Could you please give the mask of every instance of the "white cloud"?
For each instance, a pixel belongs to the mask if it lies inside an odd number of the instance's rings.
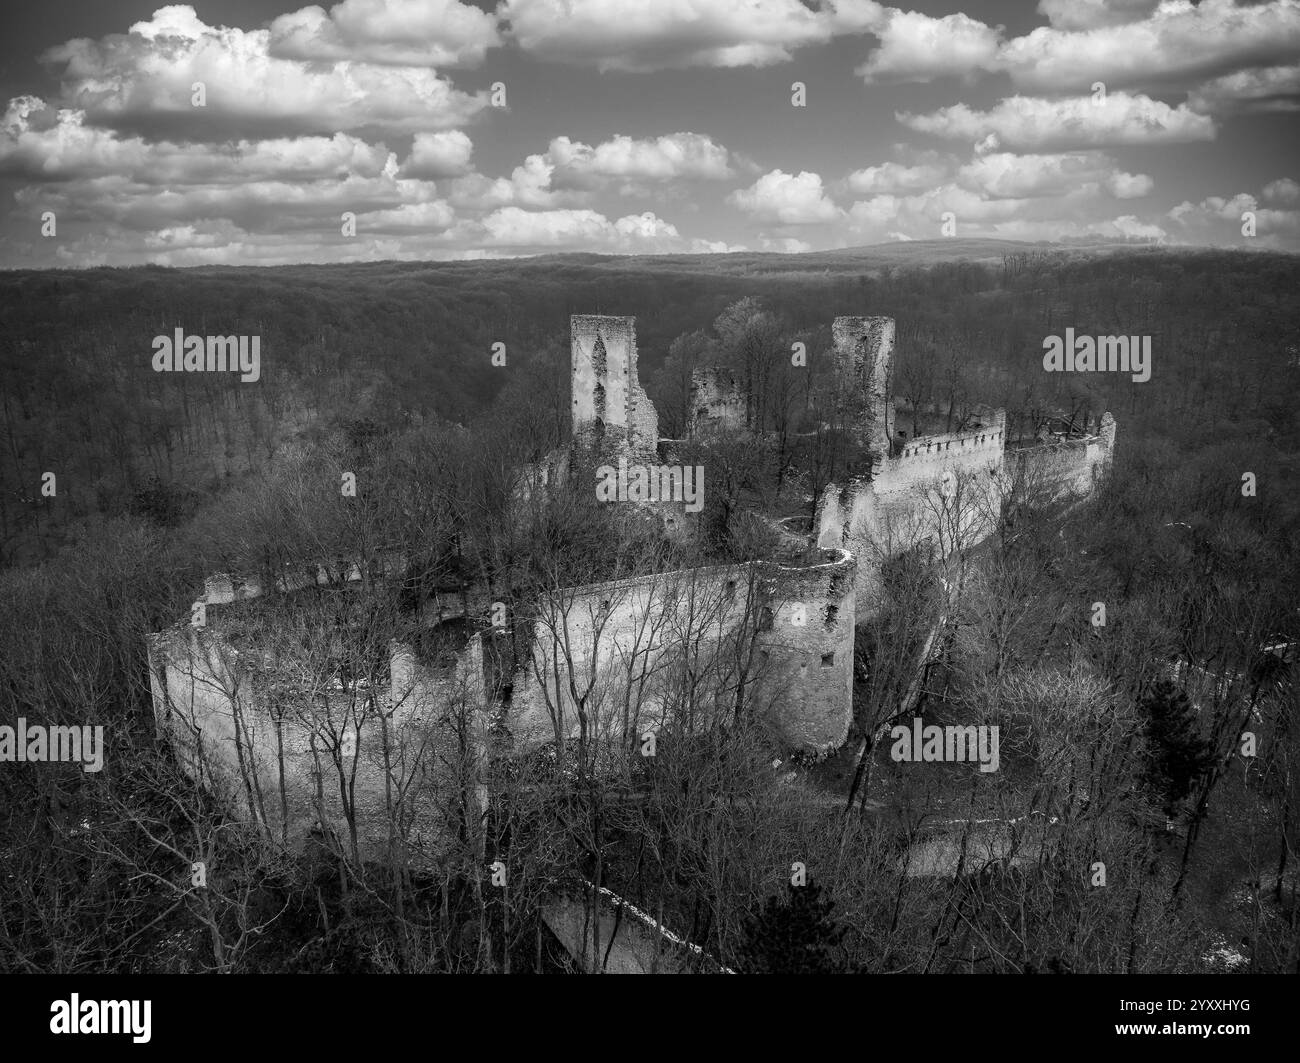
[[[1001,27],[992,28],[963,14],[953,14],[936,19],[919,13],[891,10],[886,24],[875,31],[880,38],[880,44],[855,72],[869,82],[900,81],[929,81],[939,77],[963,75],[992,66],[1000,49]]]
[[[1244,243],[1272,247],[1292,247],[1300,233],[1300,210],[1261,207],[1256,196],[1241,191],[1230,197],[1208,196],[1195,205],[1187,200],[1171,209],[1167,216],[1175,224],[1186,241],[1201,244]],[[1241,231],[1247,211],[1254,215],[1255,237],[1245,237]],[[1271,191],[1276,198],[1279,182],[1273,182],[1264,189],[1266,195]],[[1284,195],[1290,190],[1284,186],[1280,190]]]
[[[1265,185],[1262,191],[1262,199],[1267,202],[1284,205],[1300,203],[1300,185],[1295,180],[1288,178],[1282,178]]]
[[[760,67],[788,61],[799,47],[828,42],[836,34],[861,31],[882,20],[884,9],[869,0],[843,0],[814,9],[797,0],[673,0],[649,3],[644,0],[504,0],[497,13],[508,20],[510,35],[522,50],[542,59],[594,65],[599,69],[637,72],[690,67]]]
[[[1117,172],[1107,176],[1104,183],[1107,190],[1114,197],[1120,199],[1140,198],[1148,194],[1154,189],[1154,180],[1148,175],[1141,174],[1135,175],[1122,172]]]
[[[1159,0],[1039,0],[1037,11],[1046,16],[1053,27],[1063,30],[1084,30],[1107,26],[1122,25],[1145,18],[1158,6]]]
[[[1007,43],[1001,51],[997,66],[1008,72],[1019,87],[1055,92],[1083,89],[1100,80],[1110,89],[1198,79],[1248,67],[1268,66],[1294,60],[1300,52],[1300,4],[1293,0],[1266,0],[1262,3],[1241,5],[1232,0],[1204,0],[1196,5],[1187,0],[1165,0],[1144,20],[1082,29],[1040,28]]]
[[[689,132],[680,132],[647,139],[637,139],[624,135],[618,135],[593,147],[564,137],[552,139],[547,155],[559,170],[574,175],[652,180],[693,179],[717,180],[731,177],[733,173],[727,149],[706,136]]]
[[[896,113],[897,120],[912,130],[975,143],[982,141],[982,150],[1101,147],[1113,145],[1171,143],[1212,140],[1216,131],[1212,118],[1191,112],[1184,103],[1174,108],[1148,97],[1115,92],[1098,103],[1091,96],[1061,99],[1014,96],[1002,100],[988,111],[977,111],[961,103],[926,114]]]
[[[597,211],[586,209],[563,209],[535,212],[524,211],[516,207],[504,207],[488,215],[472,227],[476,230],[474,242],[482,246],[525,253],[547,250],[579,250],[627,253],[713,252],[730,248],[718,242],[684,240],[674,225],[650,212],[622,217],[612,221]]]
[[[1118,199],[1146,195],[1154,185],[1150,177],[1119,172],[1113,159],[1103,154],[1087,152],[1056,154],[1028,154],[994,153],[981,155],[959,169],[957,179],[959,184],[990,198],[1026,198],[1063,195],[1075,191],[1094,191],[1101,186]]]
[[[469,172],[473,145],[468,135],[458,129],[434,133],[417,133],[413,139],[412,150],[402,169],[403,176],[423,178],[443,178],[463,175]]]
[[[728,196],[727,202],[750,215],[755,221],[785,225],[797,225],[821,223],[835,220],[842,213],[826,195],[820,175],[807,171],[792,175],[778,169],[761,176],[750,188],[737,190]]]
[[[64,104],[83,111],[93,123],[155,135],[219,141],[242,135],[248,137],[360,131],[414,132],[461,126],[487,106],[486,94],[466,95],[428,69],[415,67],[380,67],[361,63],[305,64],[269,54],[269,31],[206,26],[187,4],[158,9],[151,20],[134,24],[129,34],[114,34],[97,41],[80,37],[48,50],[43,58],[61,69]],[[206,105],[192,105],[195,82],[205,85]]]
[[[854,171],[846,180],[846,186],[853,193],[863,195],[924,191],[945,180],[948,175],[948,167],[935,163],[924,163],[912,166],[891,162]]]
[[[708,137],[690,133],[676,133],[640,141],[620,134],[593,147],[564,136],[553,138],[546,152],[529,155],[509,178],[490,178],[474,172],[454,180],[449,198],[459,207],[487,210],[505,206],[544,207],[575,207],[585,205],[596,191],[607,186],[625,194],[643,193],[653,184],[692,179],[719,179],[733,174],[728,151]]]
[[[761,251],[788,254],[795,254],[804,253],[812,250],[812,245],[805,241],[792,237],[764,237],[759,240]]]
[[[455,221],[455,213],[448,203],[442,200],[433,200],[423,203],[405,203],[393,209],[363,212],[357,215],[356,223],[358,233],[372,234],[379,233],[401,233],[414,230],[423,231],[442,231],[448,229]]]
[[[1300,110],[1300,65],[1270,67],[1240,71],[1211,80],[1193,89],[1189,95],[1189,106],[1200,113],[1219,114],[1275,112],[1292,112]]]
[[[270,25],[269,53],[274,57],[310,61],[351,60],[379,64],[425,66],[477,66],[483,61],[486,50],[501,43],[496,17],[473,6],[456,0],[344,0],[326,12],[320,6],[311,6],[277,17]]]
[[[124,135],[110,129],[86,125],[84,112],[67,109],[57,111],[34,97],[12,99],[0,126],[0,171],[38,180],[66,181],[81,178],[113,176],[150,186],[210,183],[246,183],[270,180],[313,180],[344,175],[376,178],[392,166],[391,155],[382,144],[373,145],[349,134],[237,141],[218,145],[149,141],[135,135]]]

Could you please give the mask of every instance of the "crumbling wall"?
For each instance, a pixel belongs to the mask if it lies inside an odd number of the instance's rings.
[[[514,679],[513,696],[503,722],[520,749],[554,739],[557,725],[567,738],[579,734],[579,701],[588,719],[589,735],[620,737],[629,731],[639,734],[657,730],[663,721],[665,703],[687,665],[703,676],[718,670],[718,643],[741,622],[746,593],[744,570],[723,567],[680,572],[661,573],[558,590],[540,600],[528,659]],[[675,660],[674,655],[691,653],[691,661]]]
[[[856,478],[843,485],[828,484],[818,505],[815,537],[820,548],[843,548],[858,557],[856,599],[857,616],[862,621],[877,613],[880,593],[879,568],[885,561],[917,548],[927,549],[942,557],[977,544],[995,531],[1007,483],[1004,472],[1005,415],[1000,414],[989,427],[967,432],[917,438],[906,443],[898,457],[876,461],[870,477]]]
[[[689,415],[689,431],[693,436],[714,431],[734,431],[744,429],[747,424],[747,396],[741,382],[728,367],[703,367],[692,370]]]
[[[824,552],[819,559],[806,565],[757,564],[765,609],[771,609],[770,619],[762,616],[756,641],[760,654],[756,695],[785,743],[795,749],[825,752],[839,748],[846,739],[853,719],[853,667],[857,561],[844,549]]]
[[[285,566],[275,579],[276,589],[282,593],[288,593],[310,586],[326,586],[350,582],[363,582],[368,574],[373,578],[392,578],[403,575],[408,562],[406,554],[397,550],[377,551],[364,565],[356,560],[340,559],[329,561],[313,561]],[[264,594],[263,579],[256,574],[218,573],[205,578],[204,594],[198,601],[208,606],[216,606],[257,598]]]
[[[887,317],[842,317],[835,318],[832,329],[837,376],[844,387],[852,422],[856,424],[861,441],[876,454],[887,455],[895,434],[892,395],[892,357],[895,335],[895,319]]]
[[[1070,497],[1082,498],[1088,496],[1109,471],[1112,463],[1116,425],[1113,416],[1108,412],[1102,415],[1098,433],[1092,436],[1043,443],[1013,451],[1011,461],[1016,489],[1022,496],[1047,501],[1057,501]]]
[[[571,320],[571,402],[573,435],[610,452],[626,451],[652,460],[658,443],[658,414],[638,381],[635,318],[597,315],[572,315]]]
[[[852,667],[855,559],[839,550],[807,565],[760,563],[663,573],[562,590],[541,603],[532,638],[531,659],[514,677],[511,701],[502,721],[519,749],[554,740],[557,724],[566,738],[578,735],[578,702],[582,702],[590,733],[618,740],[629,731],[639,735],[660,729],[668,706],[678,705],[687,673],[701,690],[734,687],[744,669],[751,703],[770,718],[782,739],[795,748],[824,751],[842,744],[852,718]],[[746,623],[758,626],[755,660],[739,641]],[[717,712],[724,722],[735,709],[727,698],[694,711]]]
[[[407,786],[409,834],[396,840],[417,867],[436,860],[453,834],[443,830],[462,794],[448,780],[460,751],[459,716],[469,721],[471,737],[486,730],[481,639],[472,637],[452,668],[436,669],[421,666],[408,646],[392,645],[389,683],[379,690],[347,692],[327,687],[295,700],[273,690],[274,662],[260,654],[234,651],[217,627],[179,626],[147,637],[155,722],[161,737],[168,739],[186,771],[275,840],[298,846],[323,825],[347,851],[349,828],[339,789],[339,774],[356,780],[353,795],[361,859],[383,859],[394,840],[386,776],[391,772]]]

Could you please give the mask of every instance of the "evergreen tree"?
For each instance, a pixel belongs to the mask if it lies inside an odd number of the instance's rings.
[[[834,901],[821,899],[821,888],[811,881],[803,886],[788,886],[787,897],[770,896],[761,912],[745,920],[745,940],[741,947],[741,970],[745,973],[785,974],[846,973],[849,968],[837,951],[846,931],[837,924],[832,915]]]
[[[1148,790],[1160,800],[1167,815],[1172,815],[1196,783],[1213,764],[1213,755],[1208,743],[1200,736],[1196,711],[1186,693],[1169,681],[1163,679],[1153,686],[1142,702],[1148,751],[1148,756],[1143,781]]]

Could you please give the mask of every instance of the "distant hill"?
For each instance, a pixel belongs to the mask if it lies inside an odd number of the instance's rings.
[[[716,275],[736,275],[846,272],[857,273],[870,272],[886,268],[914,268],[946,263],[971,262],[1000,264],[1004,256],[1032,254],[1047,255],[1056,260],[1081,259],[1117,254],[1154,254],[1173,255],[1201,253],[1215,249],[1188,247],[1172,247],[1141,242],[1105,241],[1071,243],[1033,242],[983,238],[944,238],[927,240],[898,241],[838,249],[793,253],[757,252],[622,256],[590,254],[552,254],[511,261],[635,271],[704,272]]]

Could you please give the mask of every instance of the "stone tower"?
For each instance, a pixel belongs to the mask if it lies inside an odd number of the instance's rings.
[[[571,319],[572,389],[572,420],[574,436],[589,441],[603,451],[653,459],[658,443],[658,424],[656,411],[639,383],[637,372],[637,351],[634,317],[573,315]]]
[[[850,413],[861,440],[878,456],[888,456],[894,433],[894,414],[892,398],[892,356],[895,334],[895,321],[889,317],[836,317],[832,328],[837,374],[849,397]]]

